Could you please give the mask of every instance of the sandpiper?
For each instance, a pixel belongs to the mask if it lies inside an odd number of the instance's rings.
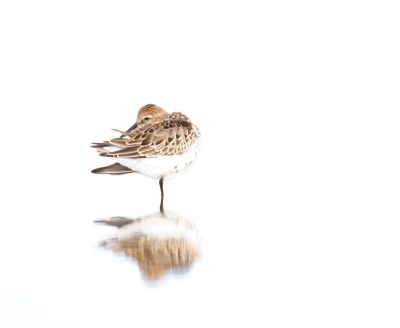
[[[100,156],[118,158],[118,162],[110,165],[92,170],[91,173],[118,175],[130,173],[138,173],[151,178],[159,180],[161,195],[160,210],[163,210],[164,193],[163,188],[163,181],[178,177],[189,169],[197,159],[201,150],[201,135],[199,129],[191,122],[187,116],[179,112],[168,113],[158,106],[153,104],[149,104],[142,107],[138,112],[135,124],[125,132],[116,129],[112,129],[123,134],[119,137],[100,143],[93,143],[92,147],[97,149]]]

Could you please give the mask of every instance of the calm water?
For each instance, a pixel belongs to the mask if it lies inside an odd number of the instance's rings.
[[[296,326],[296,322],[308,322],[312,326],[360,326],[368,321],[390,327],[398,307],[399,277],[399,223],[396,217],[399,175],[317,174],[264,174],[260,166],[253,172],[235,174],[220,163],[215,163],[213,175],[210,165],[213,149],[206,151],[190,173],[165,184],[165,214],[158,213],[159,193],[157,181],[134,175],[118,177],[90,175],[89,170],[98,164],[96,154],[83,155],[87,150],[82,146],[83,163],[67,175],[45,166],[35,174],[3,175],[3,202],[1,207],[2,225],[0,232],[1,278],[1,321],[4,327],[92,327],[229,326]]]

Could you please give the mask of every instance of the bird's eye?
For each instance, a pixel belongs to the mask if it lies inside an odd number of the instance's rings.
[[[149,117],[145,117],[144,120],[148,121],[150,118]]]

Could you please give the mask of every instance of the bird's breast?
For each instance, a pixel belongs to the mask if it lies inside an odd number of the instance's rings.
[[[180,154],[176,155],[163,156],[147,158],[118,158],[118,162],[138,173],[154,179],[160,179],[164,176],[164,180],[169,180],[179,176],[190,169],[197,159],[201,151],[201,137],[199,137],[188,150]]]

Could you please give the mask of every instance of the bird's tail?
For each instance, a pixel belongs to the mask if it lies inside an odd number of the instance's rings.
[[[122,165],[117,162],[111,165],[103,167],[97,168],[91,171],[91,173],[100,174],[123,175],[122,174],[134,173],[134,171]]]

